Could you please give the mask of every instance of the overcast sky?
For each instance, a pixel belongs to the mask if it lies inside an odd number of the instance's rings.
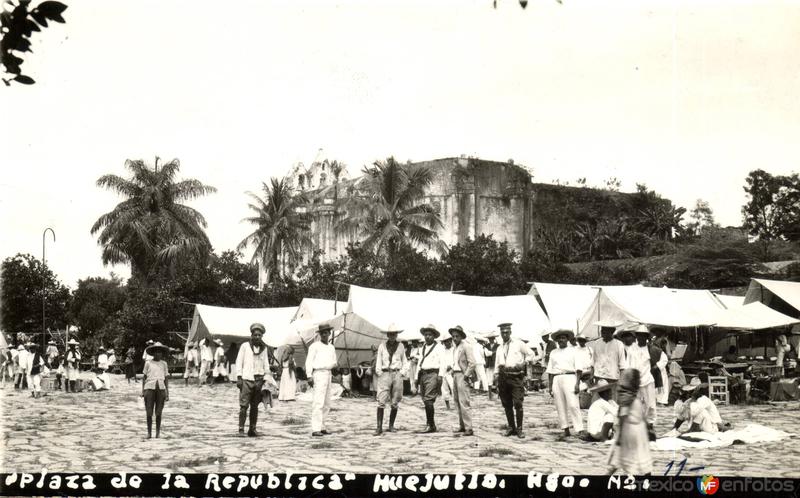
[[[99,248],[88,230],[99,215],[112,209],[119,198],[94,186],[104,173],[125,174],[124,159],[180,158],[183,174],[219,188],[218,193],[192,204],[207,217],[209,237],[217,251],[232,249],[248,233],[245,191],[259,189],[262,180],[283,175],[295,161],[311,162],[321,147],[328,158],[346,162],[353,173],[380,157],[421,160],[465,154],[501,161],[512,159],[533,169],[535,182],[570,181],[586,176],[591,185],[615,175],[628,192],[640,181],[689,210],[698,197],[709,201],[720,223],[739,226],[745,175],[758,167],[780,175],[798,170],[800,123],[800,3],[765,1],[669,2],[578,0],[532,0],[525,11],[515,1],[499,0],[495,11],[490,0],[439,2],[247,2],[67,0],[66,25],[56,24],[34,37],[33,54],[26,54],[23,67],[38,83],[0,88],[0,165],[0,259],[25,251],[41,257],[41,231],[48,225],[56,231],[57,242],[48,241],[47,262],[68,286],[87,276],[130,275],[126,267],[102,267]]]

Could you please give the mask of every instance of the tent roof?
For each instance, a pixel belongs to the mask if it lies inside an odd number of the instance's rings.
[[[800,312],[800,282],[780,281],[760,279],[752,279],[747,291],[744,303],[747,304],[758,301],[768,305],[771,298],[770,293],[778,297]],[[769,291],[765,297],[764,290]]]
[[[343,313],[346,308],[347,302],[312,298],[303,298],[292,320],[306,320],[319,321],[327,319],[337,314]]]
[[[265,327],[264,342],[271,346],[276,347],[285,343],[287,336],[294,332],[289,325],[298,307],[268,308],[231,308],[196,304],[188,340],[195,341],[205,338],[219,338],[226,342],[234,341],[239,342],[249,339],[250,335],[249,326],[255,322],[262,323]]]
[[[744,302],[745,296],[733,296],[714,293],[714,296],[727,308],[743,306]]]
[[[745,305],[733,306],[720,311],[716,325],[716,327],[747,330],[757,330],[787,326],[800,323],[800,320],[795,319],[772,309],[760,302],[753,302]]]
[[[534,282],[531,287],[529,295],[539,296],[543,304],[551,326],[550,331],[566,329],[576,332],[578,322],[582,317],[597,295],[599,288],[617,288],[642,287],[641,285],[623,286],[599,286]]]
[[[602,288],[580,321],[580,332],[591,339],[599,335],[594,322],[601,319],[610,319],[622,322],[632,322],[673,327],[691,327],[715,324],[723,307],[710,291],[640,287]]]

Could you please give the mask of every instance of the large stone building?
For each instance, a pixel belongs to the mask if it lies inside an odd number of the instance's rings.
[[[530,172],[512,161],[500,162],[463,156],[412,163],[413,165],[428,167],[433,173],[434,179],[424,199],[438,210],[444,225],[438,235],[449,247],[481,234],[492,234],[496,240],[505,241],[519,253],[526,253],[533,245],[537,231],[607,216],[613,216],[630,209],[629,194],[603,190],[534,183]],[[315,161],[309,168],[298,162],[287,177],[297,191],[311,193],[314,200],[309,209],[313,219],[311,228],[314,250],[324,250],[324,260],[332,260],[345,253],[347,245],[354,240],[337,232],[334,228],[336,221],[335,204],[337,199],[356,188],[360,177],[350,179],[346,173],[340,173],[338,183],[334,180],[329,161]]]

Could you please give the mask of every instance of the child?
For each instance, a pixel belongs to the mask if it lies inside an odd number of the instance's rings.
[[[620,471],[630,475],[649,475],[652,471],[652,460],[649,449],[648,429],[645,418],[645,410],[641,400],[637,398],[640,380],[639,371],[634,368],[628,368],[621,373],[618,385],[617,401],[619,406],[618,429],[609,457],[610,474]]]
[[[153,358],[145,363],[143,374],[142,396],[145,402],[148,439],[152,438],[152,425],[153,413],[155,410],[156,422],[156,438],[160,437],[160,432],[164,402],[169,401],[168,380],[168,364],[162,359],[168,354],[169,349],[158,341],[145,349],[145,354]]]
[[[63,356],[59,355],[55,360],[56,375],[55,384],[55,390],[61,390],[62,386],[62,380],[65,373],[65,369]]]

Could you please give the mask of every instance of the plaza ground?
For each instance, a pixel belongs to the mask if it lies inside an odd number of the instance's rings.
[[[525,401],[526,439],[502,437],[505,418],[498,400],[489,401],[485,395],[472,397],[476,438],[455,437],[451,432],[458,420],[455,410],[447,411],[441,398],[437,403],[437,423],[441,432],[430,435],[415,434],[424,424],[424,411],[419,397],[404,397],[397,421],[399,432],[373,438],[375,422],[375,402],[365,398],[335,400],[328,424],[334,435],[318,438],[310,437],[310,401],[276,402],[275,408],[267,413],[262,408],[259,423],[261,438],[237,438],[238,392],[234,384],[184,387],[182,380],[173,380],[170,391],[171,399],[165,406],[162,438],[146,440],[145,414],[136,404],[142,384],[128,384],[121,376],[115,376],[113,390],[105,392],[52,393],[38,400],[9,386],[2,389],[2,472],[74,471],[89,472],[265,472],[452,473],[457,472],[605,474],[608,445],[582,442],[574,438],[560,442],[555,406],[547,393],[530,393]],[[677,453],[653,452],[655,474],[662,474],[667,463],[688,458],[687,467],[706,467],[698,472],[722,476],[734,475],[800,477],[800,438],[795,436],[778,442],[734,446]],[[736,426],[752,422],[793,433],[800,433],[800,402],[789,402],[758,405],[720,406],[722,417]],[[673,423],[671,409],[659,408],[658,434],[667,432]]]

